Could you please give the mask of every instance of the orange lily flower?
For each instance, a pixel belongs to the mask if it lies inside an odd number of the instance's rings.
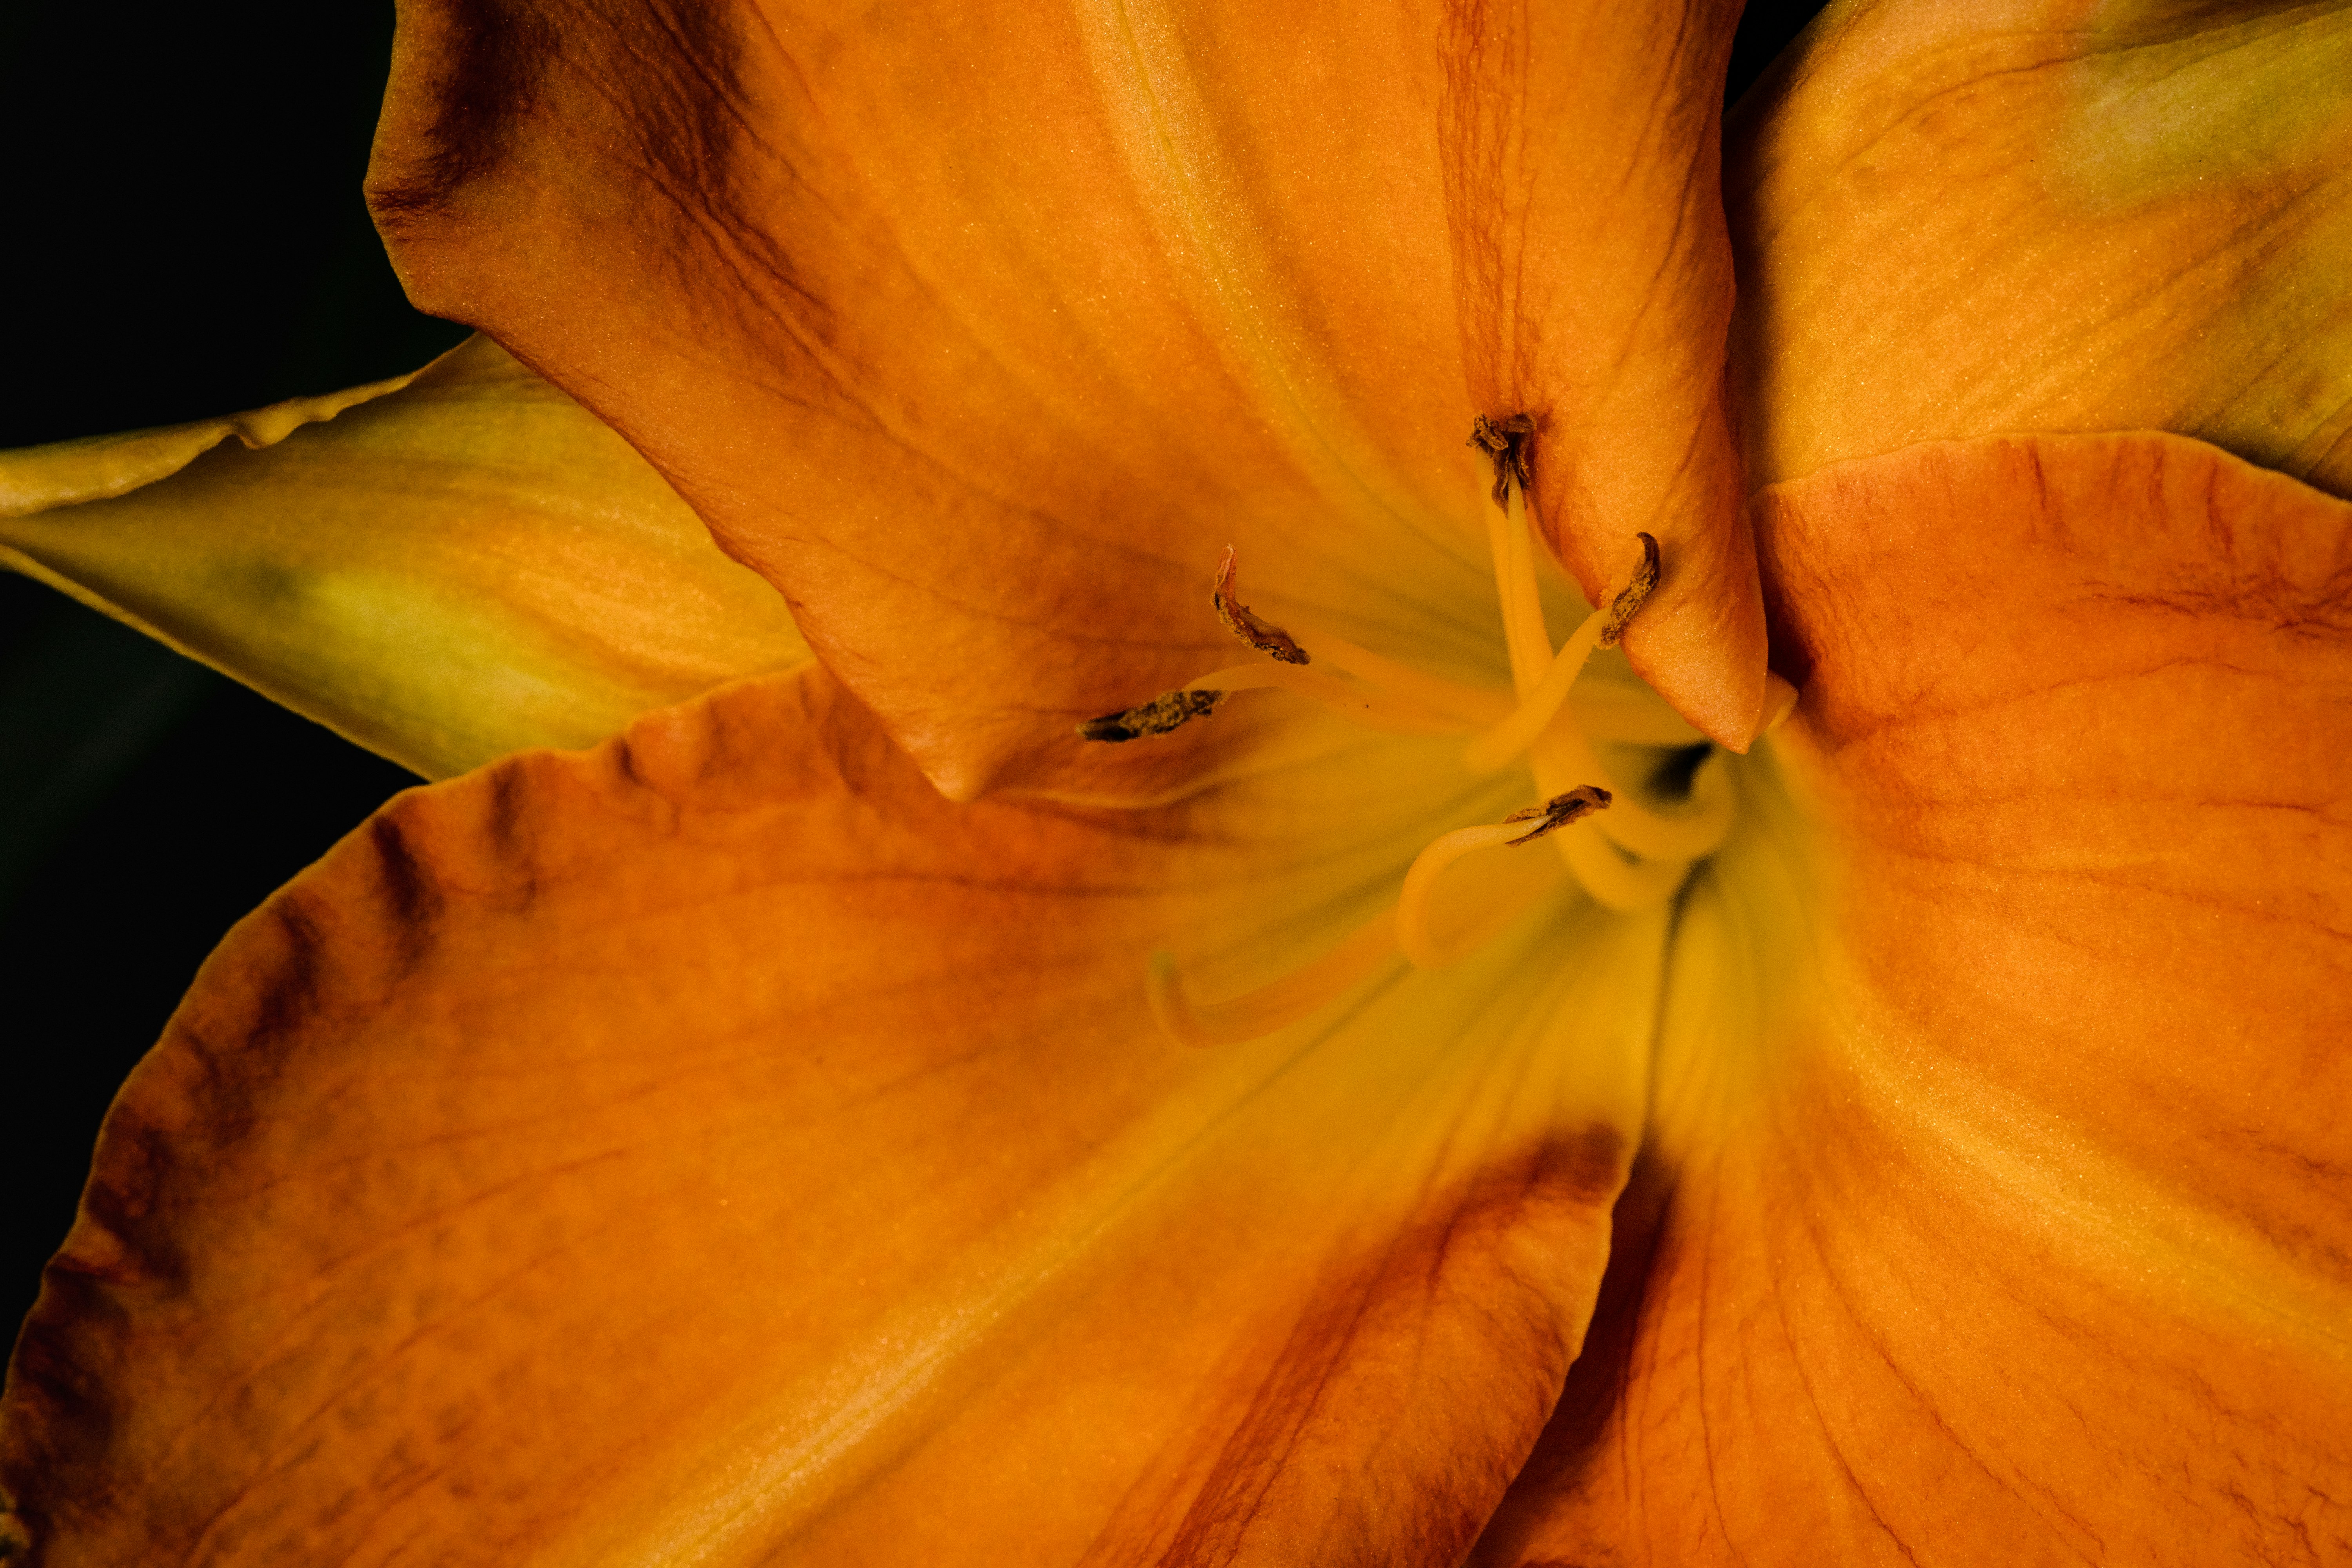
[[[405,16],[372,189],[412,295],[488,333],[410,379],[209,425],[16,454],[0,472],[0,551],[26,568],[446,782],[401,796],[230,934],[110,1114],[80,1215],[19,1342],[0,1416],[0,1539],[37,1563],[1309,1563],[2315,1561],[2352,1556],[2352,1152],[2344,1131],[2352,969],[2352,307],[2334,281],[2352,216],[2352,9],[1914,3],[1836,6],[1742,108],[1721,216],[1715,103],[1732,14],[1458,5],[1289,15],[1120,5],[805,15],[420,5]]]

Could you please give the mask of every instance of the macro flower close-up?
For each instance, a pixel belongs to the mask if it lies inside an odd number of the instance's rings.
[[[2323,1563],[2352,1561],[2352,5],[2146,0],[1837,0],[1726,110],[1738,5],[1472,0],[1245,7],[1200,0],[817,7],[404,0],[366,191],[408,299],[477,334],[414,374],[236,416],[0,455],[0,560],[423,775],[228,931],[106,1115],[79,1209],[16,1341],[0,1410],[0,1560],[35,1564],[1213,1564]]]

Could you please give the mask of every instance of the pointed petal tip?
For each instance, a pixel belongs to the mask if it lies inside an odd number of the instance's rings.
[[[1743,755],[1777,715],[1774,679],[1764,668],[1760,645],[1752,654],[1720,638],[1684,639],[1666,627],[1643,628],[1637,623],[1627,634],[1627,647],[1636,670],[1685,720],[1714,743]]]
[[[1743,742],[1738,743],[1726,740],[1717,740],[1729,751],[1745,756],[1757,741],[1780,728],[1794,712],[1801,696],[1798,689],[1784,678],[1768,668],[1765,673],[1761,704]]]
[[[928,782],[942,799],[954,805],[970,805],[990,793],[1001,770],[991,758],[975,759],[953,752],[940,757],[917,756],[918,765]]]
[[[479,335],[408,376],[187,426],[0,454],[0,565],[35,577],[428,779],[453,776],[519,749],[588,747],[632,719],[747,676],[797,667],[810,657],[786,605],[767,583],[718,551],[698,515],[619,435]]]

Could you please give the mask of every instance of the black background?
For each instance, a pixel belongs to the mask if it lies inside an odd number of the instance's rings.
[[[5,353],[0,353],[0,447],[194,419],[413,370],[464,334],[407,308],[369,223],[359,190],[390,52],[391,5],[268,0],[230,8],[0,1],[0,150],[10,175]],[[120,1080],[153,1039],[199,963],[226,930],[412,776],[33,583],[0,572],[0,1326],[5,1339],[33,1300],[40,1265],[69,1226],[99,1120]],[[1735,98],[1818,7],[1751,5],[1735,48],[1730,89]]]

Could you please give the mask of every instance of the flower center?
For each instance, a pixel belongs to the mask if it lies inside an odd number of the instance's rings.
[[[1737,805],[1721,755],[1647,690],[1571,703],[1571,691],[1596,649],[1613,647],[1658,581],[1662,563],[1654,537],[1637,534],[1642,554],[1624,588],[1554,650],[1545,624],[1527,508],[1533,420],[1479,418],[1471,439],[1492,461],[1488,536],[1514,688],[1511,695],[1438,678],[1367,650],[1298,619],[1278,627],[1247,609],[1235,592],[1236,552],[1228,546],[1216,574],[1212,601],[1223,626],[1268,660],[1220,668],[1138,707],[1087,721],[1078,732],[1091,742],[1121,742],[1165,733],[1213,712],[1232,692],[1272,687],[1313,699],[1363,725],[1398,733],[1467,735],[1462,763],[1474,776],[1526,765],[1540,801],[1496,823],[1447,832],[1425,846],[1406,873],[1396,901],[1331,951],[1263,988],[1221,1003],[1195,1004],[1167,952],[1154,953],[1148,979],[1150,1005],[1163,1030],[1185,1044],[1206,1045],[1254,1038],[1302,1018],[1402,956],[1418,968],[1439,969],[1466,957],[1518,917],[1547,889],[1536,882],[1454,931],[1437,931],[1435,894],[1449,869],[1468,855],[1551,852],[1587,895],[1613,910],[1648,910],[1675,896],[1696,861],[1713,853],[1730,834]],[[1687,784],[1677,803],[1658,798],[1660,779]],[[1627,789],[1628,761],[1643,770]],[[1337,676],[1307,668],[1318,661],[1339,671]]]

